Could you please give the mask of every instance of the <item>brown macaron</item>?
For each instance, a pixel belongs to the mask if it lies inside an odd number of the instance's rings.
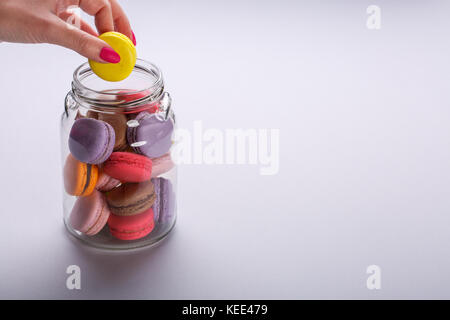
[[[124,151],[127,147],[126,133],[127,131],[127,117],[123,114],[116,114],[98,113],[98,119],[106,122],[112,126],[115,132],[115,139],[114,151]]]
[[[124,148],[123,152],[136,153],[133,147],[132,147],[128,145]]]
[[[138,214],[147,210],[153,206],[156,196],[152,182],[150,180],[138,183],[125,183],[118,187],[106,193],[106,198],[111,212],[116,215],[127,216]]]
[[[74,120],[77,121],[75,120],[81,119],[86,117],[84,116],[83,116],[81,112],[78,110]]]
[[[100,114],[96,111],[90,110],[88,110],[85,116],[87,118],[99,119],[98,118],[98,114]]]

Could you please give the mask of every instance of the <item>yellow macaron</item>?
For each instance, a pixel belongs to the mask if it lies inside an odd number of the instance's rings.
[[[136,49],[131,40],[126,36],[117,32],[106,32],[99,36],[99,38],[109,44],[120,56],[120,62],[116,63],[100,63],[89,59],[89,64],[92,70],[96,75],[105,80],[114,82],[123,80],[130,75],[136,63]]]

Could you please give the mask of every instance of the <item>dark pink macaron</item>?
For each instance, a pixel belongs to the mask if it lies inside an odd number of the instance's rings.
[[[110,157],[103,165],[103,171],[109,176],[122,182],[141,182],[149,180],[151,178],[152,170],[152,160],[144,156],[129,152],[113,152]]]
[[[109,215],[108,224],[111,234],[116,238],[122,240],[136,240],[144,237],[150,233],[153,229],[155,225],[154,220],[154,216],[153,209],[151,208],[142,213],[131,216],[120,216],[113,214]]]

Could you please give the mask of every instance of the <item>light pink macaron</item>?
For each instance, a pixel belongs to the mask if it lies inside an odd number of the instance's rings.
[[[170,153],[169,153],[157,158],[152,158],[152,172],[151,177],[154,178],[160,176],[160,175],[165,173],[172,169],[174,167],[174,163],[172,160]]]
[[[110,215],[110,211],[106,202],[105,197],[101,192],[95,190],[91,195],[83,197],[78,197],[70,215],[69,222],[72,228],[90,236],[97,234],[105,225]]]
[[[121,182],[118,180],[113,178],[102,171],[99,175],[99,177],[95,188],[99,191],[104,192],[110,191],[111,190],[118,186]]]

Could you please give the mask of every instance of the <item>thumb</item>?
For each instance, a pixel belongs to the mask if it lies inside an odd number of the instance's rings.
[[[75,51],[86,58],[103,63],[117,63],[121,60],[119,54],[112,49],[107,43],[102,40],[67,23],[62,21],[58,22],[54,32],[48,42],[62,46]]]

